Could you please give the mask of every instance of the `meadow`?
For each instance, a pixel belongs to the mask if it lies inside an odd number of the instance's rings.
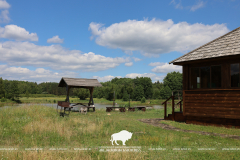
[[[140,122],[139,119],[144,119],[163,118],[164,114],[164,109],[150,109],[145,112],[140,111],[132,112],[126,112],[122,113],[118,111],[108,113],[104,109],[93,112],[88,112],[85,116],[77,112],[73,112],[68,116],[60,117],[54,108],[42,106],[37,105],[24,105],[20,107],[16,107],[2,108],[0,114],[0,158],[3,159],[90,159],[171,159],[175,158],[180,159],[238,159],[239,155],[239,151],[223,151],[222,148],[234,147],[240,148],[240,140],[227,138],[223,138],[216,136],[209,136],[192,133],[178,132],[164,129]],[[122,130],[126,130],[133,133],[133,137],[126,142],[126,147],[141,148],[137,151],[128,151],[124,152],[107,150],[106,149],[102,152],[101,148],[112,147],[110,139],[112,134]],[[160,122],[165,123],[185,129],[196,130],[236,135],[240,135],[240,129],[231,128],[191,125],[182,123],[167,121]],[[216,150],[202,151],[196,148],[216,148]],[[173,148],[183,148],[184,150],[177,151]],[[171,113],[171,108],[169,104],[167,112]],[[10,148],[18,148],[16,150],[6,150]],[[118,141],[120,147],[122,147],[122,142]]]

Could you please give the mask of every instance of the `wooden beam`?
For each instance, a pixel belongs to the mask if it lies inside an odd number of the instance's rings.
[[[92,105],[91,101],[93,101],[92,94],[93,96],[93,89],[95,88],[91,87],[93,88],[89,88],[90,93],[90,97],[88,105],[89,107],[91,103]]]

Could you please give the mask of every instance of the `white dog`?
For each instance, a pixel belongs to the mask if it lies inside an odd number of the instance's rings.
[[[87,114],[87,110],[88,108],[84,106],[82,108],[81,106],[79,112]]]

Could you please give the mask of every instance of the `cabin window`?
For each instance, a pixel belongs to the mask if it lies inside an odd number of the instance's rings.
[[[212,88],[220,88],[221,86],[221,65],[216,65],[218,66],[211,66],[199,67],[195,67],[191,68],[191,69],[190,73],[191,71],[190,86],[191,84],[190,88],[194,89],[203,88],[201,89]]]
[[[200,72],[201,70],[200,74],[201,76],[200,80],[201,78],[201,86],[200,84],[201,88],[210,88],[210,67],[200,67]]]
[[[237,63],[235,64],[231,64],[231,87],[239,87],[239,64]]]
[[[200,88],[200,77],[199,68],[197,67],[193,67],[195,68],[191,68],[191,88]]]
[[[211,85],[211,88],[220,88],[221,86],[221,66],[219,65],[217,66],[211,66],[211,83],[212,81]]]

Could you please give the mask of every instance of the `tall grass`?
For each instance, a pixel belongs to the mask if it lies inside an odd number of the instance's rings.
[[[1,151],[0,158],[9,159],[171,159],[175,157],[183,159],[222,159],[226,158],[226,154],[232,158],[237,158],[240,153],[227,151],[226,152],[208,151],[207,153],[195,150],[191,151],[174,151],[170,148],[177,147],[225,147],[240,146],[239,140],[210,136],[200,135],[193,133],[188,133],[165,130],[159,127],[155,127],[138,121],[138,119],[142,119],[163,118],[164,110],[158,110],[152,109],[145,112],[140,111],[134,112],[114,112],[106,113],[104,109],[93,112],[88,112],[86,116],[73,111],[69,116],[61,117],[57,114],[56,110],[50,107],[46,107],[41,105],[26,105],[26,106],[7,108],[1,109],[0,116],[0,148],[14,147],[20,149],[17,151]],[[129,152],[101,152],[95,147],[104,146],[111,146],[110,138],[112,134],[122,130],[126,130],[133,133],[132,138],[126,142],[126,146],[140,146],[147,149],[140,153]],[[52,147],[61,148],[68,148],[68,151],[50,151],[47,149]],[[32,147],[45,148],[43,151],[25,151],[24,148],[34,148]],[[155,148],[163,147],[168,149],[165,151],[149,151],[148,148]],[[74,151],[73,148],[93,148],[89,151]],[[168,109],[171,113],[171,108],[169,105]],[[121,140],[117,142],[122,146]]]

